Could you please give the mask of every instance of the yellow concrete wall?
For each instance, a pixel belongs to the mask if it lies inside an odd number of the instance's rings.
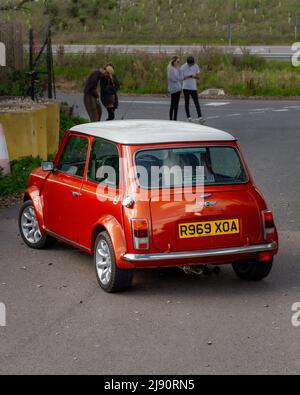
[[[0,112],[0,123],[2,124],[6,140],[10,161],[18,159],[27,156],[31,156],[35,157],[40,156],[43,160],[47,160],[48,155],[52,155],[57,151],[59,142],[59,103],[50,103],[43,105],[34,107],[33,109],[27,110]]]

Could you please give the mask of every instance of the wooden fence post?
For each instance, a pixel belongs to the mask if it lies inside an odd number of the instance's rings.
[[[24,59],[23,36],[23,29],[22,24],[16,21],[10,22],[6,22],[0,21],[0,42],[4,44],[6,48],[6,67],[0,67],[0,83],[7,83],[9,75],[9,73],[15,70],[21,70],[24,66]]]

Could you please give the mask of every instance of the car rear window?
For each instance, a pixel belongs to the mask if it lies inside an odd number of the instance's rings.
[[[216,146],[208,147],[167,148],[163,149],[152,149],[140,151],[136,153],[135,159],[137,170],[137,178],[141,187],[150,189],[159,188],[182,187],[203,185],[219,185],[242,184],[247,183],[249,179],[238,152],[234,147]]]

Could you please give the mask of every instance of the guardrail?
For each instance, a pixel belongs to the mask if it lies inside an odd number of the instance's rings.
[[[210,47],[198,46],[175,46],[164,45],[160,46],[152,45],[80,45],[82,44],[74,45],[59,45],[57,44],[52,46],[54,54],[58,54],[62,47],[65,54],[94,54],[98,51],[111,52],[115,52],[127,54],[132,54],[142,52],[150,54],[157,54],[164,53],[170,55],[177,53],[187,54],[193,52],[201,52],[206,50]],[[225,52],[230,52],[240,56],[247,51],[251,54],[269,59],[290,60],[293,55],[293,53],[290,47],[241,47],[235,46],[231,47],[221,46],[215,46],[215,48]],[[29,46],[25,45],[24,47],[25,51],[29,52]]]

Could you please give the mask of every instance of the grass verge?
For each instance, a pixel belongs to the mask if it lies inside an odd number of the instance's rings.
[[[203,53],[194,54],[202,68],[202,76],[199,87],[201,91],[210,88],[217,88],[224,89],[227,95],[234,96],[281,96],[285,97],[294,96],[300,96],[300,67],[296,68],[290,62],[270,61],[246,53],[241,56],[221,53],[214,49],[210,48]],[[166,69],[170,59],[166,54],[152,55],[143,53],[135,54],[124,54],[99,52],[93,55],[84,54],[78,55],[67,55],[61,54],[56,58],[55,72],[59,81],[69,81],[74,89],[82,91],[87,76],[94,69],[101,67],[111,61],[115,66],[117,74],[121,82],[121,93],[128,94],[167,94]]]

